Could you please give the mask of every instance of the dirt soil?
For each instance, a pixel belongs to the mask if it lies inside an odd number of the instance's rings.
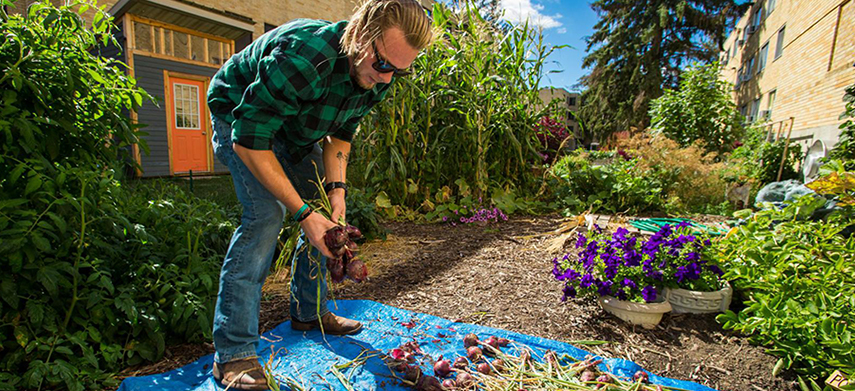
[[[393,306],[458,321],[478,324],[571,343],[576,340],[601,340],[610,342],[604,345],[579,347],[603,356],[629,359],[658,375],[697,382],[721,391],[741,391],[754,390],[785,391],[798,389],[792,375],[771,377],[776,358],[764,353],[763,348],[750,345],[747,338],[722,329],[713,315],[666,315],[660,324],[652,330],[630,325],[603,311],[596,303],[583,300],[560,301],[562,285],[551,274],[553,258],[571,249],[549,251],[559,236],[554,232],[569,220],[556,216],[531,218],[514,218],[502,223],[486,225],[418,225],[410,223],[390,223],[388,240],[367,243],[360,247],[370,271],[370,279],[360,284],[347,282],[335,288],[334,294],[340,299],[369,299]],[[269,278],[264,290],[260,328],[265,332],[288,319],[288,271]],[[127,369],[122,376],[134,376],[164,372],[187,364],[213,351],[211,344],[170,346],[164,360],[147,366]]]

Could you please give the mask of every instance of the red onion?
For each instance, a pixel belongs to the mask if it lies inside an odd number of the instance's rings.
[[[486,363],[482,363],[478,364],[477,368],[479,372],[486,375],[490,375],[492,371],[491,372],[491,368],[489,364],[485,362]]]
[[[468,357],[470,361],[477,361],[481,359],[482,355],[483,354],[481,349],[475,346],[472,346],[467,349],[467,357]]]
[[[505,368],[504,360],[500,359],[496,359],[492,361],[492,365],[494,369],[498,372],[504,372]]]
[[[345,227],[345,231],[350,239],[359,239],[363,236],[360,230],[356,227],[352,225],[348,225]]]
[[[442,391],[443,389],[439,380],[432,376],[423,376],[418,379],[415,386],[416,390],[423,391]]]
[[[452,379],[446,379],[442,382],[442,386],[447,390],[452,390],[456,389],[456,382]]]
[[[596,373],[590,370],[585,370],[581,373],[580,380],[582,382],[587,382],[594,381],[597,377]]]
[[[638,370],[633,376],[633,381],[637,381],[640,382],[645,383],[649,382],[649,375],[645,372],[641,370]]]
[[[598,389],[605,387],[607,383],[608,384],[613,382],[613,380],[609,375],[605,374],[604,374],[600,376],[595,380],[600,384],[597,384],[595,388]]]
[[[407,366],[404,372],[404,379],[412,382],[416,382],[422,375],[421,368],[418,366]]]
[[[465,372],[459,372],[457,375],[455,380],[458,387],[463,388],[467,388],[474,383],[474,378],[469,373]]]
[[[499,347],[506,347],[508,346],[510,342],[508,339],[504,338],[499,338],[497,339]]]
[[[451,370],[450,361],[448,360],[439,360],[434,364],[433,369],[436,376],[441,378],[445,378],[450,374]]]
[[[347,267],[347,276],[357,282],[362,282],[367,277],[368,273],[367,267],[365,265],[360,259],[353,259],[348,262]]]
[[[499,344],[498,339],[494,336],[490,336],[484,343],[498,350],[499,346]]]
[[[463,339],[465,349],[466,348],[468,348],[472,346],[477,346],[479,341],[477,335],[471,333],[466,335]]]
[[[398,360],[403,360],[404,358],[405,353],[402,349],[398,348],[396,348],[391,350],[389,354],[393,359]]]
[[[464,357],[459,357],[453,362],[453,367],[459,369],[464,369],[468,367],[469,363],[469,361]]]

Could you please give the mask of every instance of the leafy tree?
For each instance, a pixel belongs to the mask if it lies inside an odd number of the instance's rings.
[[[695,64],[683,73],[679,89],[666,89],[663,95],[650,103],[651,127],[684,147],[700,140],[704,145],[706,150],[721,153],[732,150],[742,131],[742,120],[729,94],[730,84],[719,78],[720,67],[718,63],[705,65]]]
[[[627,0],[596,0],[591,5],[600,17],[593,34],[587,40],[587,55],[582,62],[585,67],[591,68],[591,72],[580,80],[586,89],[581,112],[593,133],[604,139],[616,132],[628,130],[632,127],[643,129],[649,125],[648,108],[650,100],[660,97],[663,88],[676,88],[684,63],[695,60],[710,62],[715,58],[725,38],[726,27],[740,16],[749,4],[738,5],[735,0],[657,0],[642,2]]]

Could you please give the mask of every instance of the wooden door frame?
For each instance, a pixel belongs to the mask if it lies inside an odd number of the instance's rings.
[[[214,170],[214,166],[211,141],[212,131],[210,117],[208,113],[207,100],[207,92],[210,81],[210,77],[184,73],[172,71],[164,69],[163,72],[164,77],[165,111],[167,126],[167,131],[169,170],[170,176],[175,176],[173,161],[173,148],[172,144],[173,140],[172,136],[174,127],[174,118],[171,118],[170,112],[174,113],[174,101],[171,92],[171,78],[177,78],[203,82],[203,89],[200,95],[200,104],[202,108],[200,111],[200,120],[204,134],[207,170],[204,174],[211,174]]]

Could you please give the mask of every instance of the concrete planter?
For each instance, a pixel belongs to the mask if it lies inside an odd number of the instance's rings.
[[[714,313],[726,311],[731,303],[733,291],[729,283],[725,282],[724,288],[713,292],[705,292],[680,289],[672,289],[667,292],[668,299],[675,313]]]
[[[671,304],[663,298],[661,301],[652,303],[638,303],[627,301],[623,301],[611,296],[603,296],[599,298],[599,303],[604,310],[631,324],[640,325],[645,328],[652,329],[661,321],[663,314],[672,310]]]

